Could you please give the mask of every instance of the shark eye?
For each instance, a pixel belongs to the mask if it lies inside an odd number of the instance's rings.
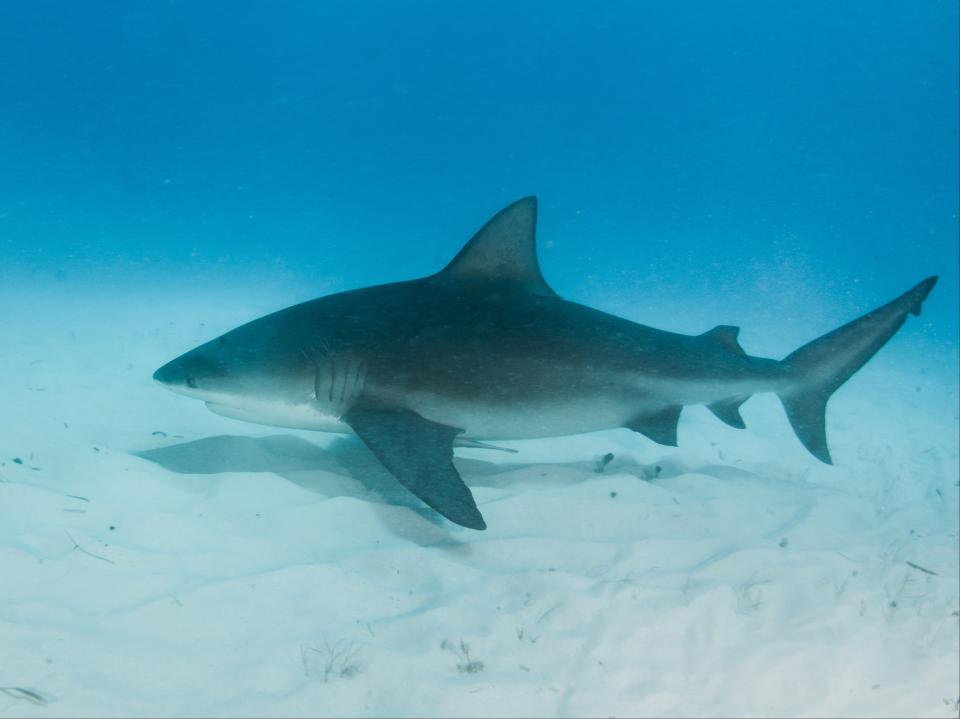
[[[188,376],[186,379],[186,383],[188,387],[193,388],[197,388],[197,383],[193,376]]]

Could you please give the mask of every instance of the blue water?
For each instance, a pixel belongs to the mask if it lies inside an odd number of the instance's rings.
[[[83,715],[820,715],[956,715],[958,311],[960,12],[956,0],[602,0],[406,0],[7,0],[0,7],[0,392],[0,714]],[[561,295],[650,325],[688,333],[734,323],[749,354],[779,357],[936,274],[941,280],[916,317],[831,401],[827,429],[837,466],[821,465],[805,453],[770,394],[744,405],[749,430],[738,433],[698,407],[684,411],[676,450],[625,431],[520,445],[519,471],[488,469],[468,477],[491,528],[482,534],[444,524],[415,502],[377,493],[348,441],[235,422],[151,383],[151,372],[177,355],[256,315],[337,290],[421,276],[439,270],[494,211],[531,193],[539,197],[539,254],[544,276]],[[322,647],[359,649],[363,663],[331,680]],[[487,669],[468,671],[467,643]]]
[[[955,342],[957,328],[958,144],[958,10],[955,2],[607,2],[599,4],[556,2],[202,2],[32,0],[4,4],[0,34],[0,273],[77,281],[103,273],[114,282],[215,268],[249,277],[279,266],[308,287],[353,286],[431,272],[445,262],[485,217],[516,197],[537,193],[541,200],[540,236],[543,271],[560,292],[577,297],[593,277],[594,294],[632,288],[749,303],[752,278],[762,272],[803,285],[806,296],[851,301],[864,310],[934,272],[943,278],[926,310],[943,342]]]

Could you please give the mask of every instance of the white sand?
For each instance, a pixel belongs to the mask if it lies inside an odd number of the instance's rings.
[[[0,716],[316,715],[363,716],[639,716],[646,715],[957,716],[959,656],[957,358],[925,345],[916,319],[830,402],[829,433],[836,467],[821,466],[800,448],[775,398],[758,395],[743,408],[748,431],[729,429],[700,407],[684,411],[680,449],[662,448],[628,431],[513,444],[520,454],[458,449],[460,465],[491,528],[479,534],[439,520],[395,484],[355,442],[325,435],[271,429],[221,418],[149,381],[156,365],[283,300],[199,294],[186,282],[173,300],[165,288],[138,295],[105,286],[97,292],[51,281],[46,291],[6,285],[0,322],[6,349],[0,357],[0,679]],[[593,471],[597,456],[616,453],[603,475]]]

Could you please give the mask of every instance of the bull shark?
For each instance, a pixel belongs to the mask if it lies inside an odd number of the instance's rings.
[[[910,313],[916,315],[938,278],[929,277],[896,299],[777,360],[747,355],[738,342],[738,326],[720,325],[700,335],[684,335],[644,326],[559,297],[542,278],[536,247],[537,198],[528,196],[501,210],[478,231],[443,270],[423,278],[346,291],[292,306],[244,324],[186,353],[158,369],[152,377],[171,390],[201,400],[216,414],[266,425],[356,434],[393,476],[423,502],[454,523],[479,531],[487,527],[472,495],[452,463],[454,445],[488,447],[487,441],[561,436],[625,427],[664,445],[676,446],[678,421],[684,405],[705,405],[723,422],[737,428],[746,427],[738,408],[754,393],[776,392],[799,440],[820,462],[831,463],[824,425],[827,399],[895,334]]]

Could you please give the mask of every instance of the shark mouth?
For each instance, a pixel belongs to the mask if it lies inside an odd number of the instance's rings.
[[[216,402],[205,402],[206,407],[215,414],[229,418],[262,425],[298,429],[314,430],[348,434],[352,432],[351,428],[336,416],[318,413],[311,408],[277,404],[273,412],[269,406],[258,406],[254,408],[242,408]]]
[[[211,412],[228,418],[237,419],[244,421],[257,421],[251,420],[252,414],[248,411],[235,407],[220,403],[212,402],[206,402],[205,405]]]

